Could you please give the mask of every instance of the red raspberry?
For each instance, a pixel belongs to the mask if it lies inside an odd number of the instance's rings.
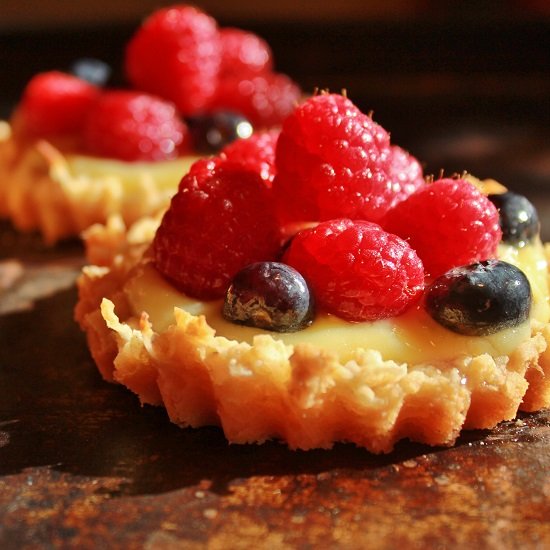
[[[292,112],[301,95],[301,91],[297,84],[284,74],[268,72],[263,74],[251,77],[244,77],[240,75],[230,76],[221,79],[219,83],[217,93],[210,106],[210,110],[220,110],[233,111],[243,115],[258,129],[280,125],[285,117]]]
[[[399,315],[421,295],[424,287],[424,272],[422,263],[412,248],[402,239],[386,232],[377,224],[359,220],[339,219],[322,222],[314,228],[303,230],[295,236],[285,256],[285,261],[300,272],[313,290],[317,305],[328,312],[350,321],[372,321]]]
[[[38,74],[31,79],[24,91],[19,111],[26,128],[31,132],[37,135],[53,135],[79,132],[90,109],[100,95],[100,89],[84,80],[68,74],[56,71],[52,71]]]
[[[220,30],[220,35],[222,47],[222,58],[220,72],[222,77],[237,75],[243,76],[253,76],[260,73],[267,72],[272,70],[272,53],[268,44],[256,34],[235,28],[224,28]]]
[[[174,104],[149,95],[134,91],[121,91],[106,91],[100,98],[90,112],[84,130],[84,142],[87,149],[91,154],[128,161],[147,160],[162,160],[175,158],[185,151],[188,146],[187,126],[178,118]]]
[[[488,198],[469,182],[461,179],[442,179],[420,189],[406,200],[396,205],[382,222],[382,226],[388,231],[406,239],[417,252],[424,264],[427,274],[435,278],[452,268],[495,257],[501,237],[498,211]]]
[[[392,206],[405,199],[425,184],[422,167],[416,158],[396,145],[391,145],[388,172],[393,188],[395,194],[392,202]]]
[[[308,99],[285,120],[277,146],[276,157],[277,174],[273,187],[282,222],[316,221],[343,217],[376,221],[384,215],[395,199],[395,192],[388,174],[388,165],[390,154],[389,136],[386,131],[358,109],[349,99],[337,94],[321,94]]]
[[[149,17],[128,43],[126,54],[126,71],[129,79],[135,87],[171,100],[175,103],[183,115],[192,115],[205,107],[216,91],[217,79],[221,61],[221,43],[216,22],[212,17],[191,6],[175,6],[158,10]]]
[[[199,160],[181,181],[178,192],[173,198],[169,209],[164,216],[153,242],[154,259],[158,270],[187,295],[200,299],[214,299],[224,296],[231,279],[239,270],[250,263],[274,259],[280,246],[280,238],[269,190],[257,174],[243,167],[220,158]]]
[[[275,176],[275,153],[276,145],[279,134],[279,130],[269,130],[271,131],[257,132],[248,138],[236,140],[223,148],[221,154],[231,161],[239,163],[251,170],[259,174],[268,187],[270,187]]]

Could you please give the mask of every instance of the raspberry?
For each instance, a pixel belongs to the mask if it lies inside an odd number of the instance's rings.
[[[187,295],[200,299],[213,299],[223,297],[233,276],[245,266],[256,261],[266,261],[274,259],[280,246],[280,238],[269,190],[257,174],[239,165],[218,157],[197,161],[181,182],[178,191],[173,198],[169,209],[164,216],[153,242],[154,259],[158,270]]]
[[[263,132],[257,132],[250,137],[245,139],[239,139],[226,146],[222,151],[222,155],[233,162],[237,162],[259,174],[264,182],[270,187],[275,176],[275,153],[276,145],[279,134],[279,130],[272,130]]]
[[[204,108],[216,91],[217,79],[221,61],[221,43],[216,22],[210,16],[191,6],[176,6],[158,10],[145,20],[128,44],[125,63],[128,77],[135,87],[171,100],[175,103],[183,115],[191,115]]]
[[[110,91],[103,94],[90,112],[84,130],[84,138],[85,146],[91,154],[128,161],[145,160],[161,160],[175,158],[187,148],[188,139],[186,126],[177,116],[175,106],[171,103],[143,93],[132,91]]]
[[[247,76],[253,76],[260,73],[267,72],[272,70],[272,53],[268,44],[256,34],[235,28],[224,28],[220,30],[220,35],[222,47],[222,58],[220,70],[221,77],[225,77],[234,75]]]
[[[211,104],[210,110],[228,110],[237,112],[243,115],[258,129],[280,125],[285,117],[291,113],[300,97],[301,91],[297,84],[284,74],[268,72],[263,74],[251,77],[245,77],[238,75],[221,78],[216,95]]]
[[[395,190],[389,175],[390,144],[387,132],[361,111],[348,98],[335,94],[321,94],[308,99],[285,120],[277,146],[276,157],[277,174],[273,187],[282,222],[316,221],[342,217],[378,221],[391,206],[401,189]]]
[[[37,135],[50,135],[72,133],[79,132],[90,109],[99,96],[100,92],[99,88],[77,77],[57,71],[52,71],[38,74],[31,79],[24,92],[20,106],[20,113],[27,129]]]
[[[422,263],[412,248],[402,239],[386,232],[377,224],[359,220],[339,219],[322,222],[314,228],[303,230],[295,236],[285,256],[285,261],[301,273],[312,289],[319,308],[350,321],[372,321],[399,315],[419,298],[424,288],[424,272]]]
[[[433,277],[437,277],[452,268],[495,257],[501,237],[498,211],[488,198],[469,182],[461,179],[441,179],[420,189],[410,197],[393,208],[382,222],[382,226],[388,231],[406,239],[417,252],[424,264],[427,273]]]
[[[392,183],[394,193],[394,199],[392,202],[392,206],[405,199],[425,184],[422,167],[416,158],[396,145],[390,145],[390,152],[388,174]]]

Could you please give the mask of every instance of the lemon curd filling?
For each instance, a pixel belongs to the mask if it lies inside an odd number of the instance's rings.
[[[144,213],[144,204],[149,206],[153,211],[166,206],[175,192],[182,176],[188,172],[192,164],[201,157],[193,155],[182,156],[172,160],[154,161],[141,161],[129,162],[74,154],[66,155],[63,163],[53,167],[54,175],[57,167],[58,181],[63,182],[68,182],[73,189],[81,184],[89,188],[90,181],[96,187],[106,186],[116,193],[120,193],[124,205],[123,210],[131,221],[139,219]]]
[[[530,336],[530,325],[528,321],[519,326],[487,336],[476,337],[460,335],[446,329],[433,320],[420,303],[399,317],[364,323],[350,323],[329,314],[319,313],[311,326],[298,332],[290,333],[277,333],[235,324],[224,319],[221,314],[222,300],[202,301],[188,297],[177,290],[161,276],[151,262],[143,262],[135,269],[125,285],[124,290],[136,315],[147,312],[154,331],[163,332],[174,322],[173,309],[178,307],[194,315],[204,315],[209,325],[216,331],[216,335],[232,340],[250,342],[259,334],[267,334],[290,345],[308,343],[337,354],[341,361],[349,360],[358,348],[379,350],[383,358],[399,362],[416,363],[441,361],[462,355],[475,356],[486,353],[494,357],[508,355]],[[537,241],[522,248],[505,245],[500,245],[499,258],[514,264],[524,271],[530,280],[533,299],[530,318],[545,323],[550,317],[550,309],[548,300],[547,263],[541,242]]]
[[[173,193],[182,174],[186,173],[191,165],[201,157],[191,155],[183,156],[176,159],[152,162],[142,161],[130,162],[80,155],[66,155],[66,166],[71,175],[78,177],[84,174],[89,177],[94,178],[107,177],[111,174],[117,175],[124,184],[126,190],[130,192],[141,184],[144,175],[154,181],[159,190],[167,190]]]
[[[502,244],[499,246],[498,255],[499,259],[512,264],[521,269],[526,275],[530,282],[532,295],[531,318],[543,323],[550,321],[550,303],[548,283],[548,264],[543,246],[539,238],[531,244],[526,244],[522,246],[515,246]]]
[[[95,157],[78,154],[62,154],[42,143],[42,152],[48,159],[51,164],[50,172],[53,180],[68,185],[74,189],[81,185],[88,187],[92,182],[95,187],[107,186],[124,194],[124,202],[127,208],[131,210],[134,202],[136,210],[143,210],[143,200],[150,194],[153,201],[167,203],[177,188],[183,174],[187,173],[191,165],[201,157],[193,155],[182,156],[172,160],[154,161],[139,161],[129,162],[112,159]]]

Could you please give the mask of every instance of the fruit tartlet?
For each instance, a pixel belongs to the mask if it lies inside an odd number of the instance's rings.
[[[198,157],[216,152],[236,138],[249,136],[254,129],[275,128],[294,107],[300,96],[300,89],[288,76],[274,72],[272,52],[265,41],[251,32],[233,28],[221,28],[211,16],[191,6],[181,5],[158,10],[146,19],[127,44],[124,65],[128,86],[114,89],[110,84],[110,67],[99,60],[80,59],[69,72],[51,71],[38,74],[30,80],[9,122],[0,122],[0,216],[10,219],[20,231],[40,231],[48,244],[76,235],[94,223],[105,223],[109,216],[119,214],[127,225],[166,208],[182,176]]]
[[[467,176],[429,180],[414,157],[390,141],[388,133],[340,94],[319,94],[303,102],[285,119],[279,136],[258,134],[235,142],[221,155],[196,162],[183,178],[164,216],[140,222],[128,230],[119,219],[86,232],[89,262],[80,278],[76,319],[86,333],[91,353],[104,379],[126,385],[145,404],[164,405],[171,420],[181,426],[219,425],[231,443],[248,443],[276,439],[297,450],[331,446],[337,441],[352,442],[373,452],[389,452],[401,438],[433,445],[452,445],[462,429],[489,428],[516,415],[518,410],[533,411],[550,405],[548,266],[535,209],[526,199],[493,182],[482,182]]]

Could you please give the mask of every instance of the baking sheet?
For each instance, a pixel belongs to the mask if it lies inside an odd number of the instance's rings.
[[[550,411],[521,416],[493,430],[466,432],[453,448],[434,448],[403,442],[389,455],[376,456],[351,445],[338,445],[333,449],[297,453],[273,441],[262,445],[228,445],[219,428],[181,429],[169,423],[163,409],[141,405],[126,389],[104,382],[97,372],[72,313],[77,296],[74,281],[83,260],[81,245],[76,240],[47,250],[36,236],[20,236],[5,223],[0,226],[0,393],[0,547],[4,549],[39,548],[369,548],[454,548],[463,547],[514,548],[550,548]]]

